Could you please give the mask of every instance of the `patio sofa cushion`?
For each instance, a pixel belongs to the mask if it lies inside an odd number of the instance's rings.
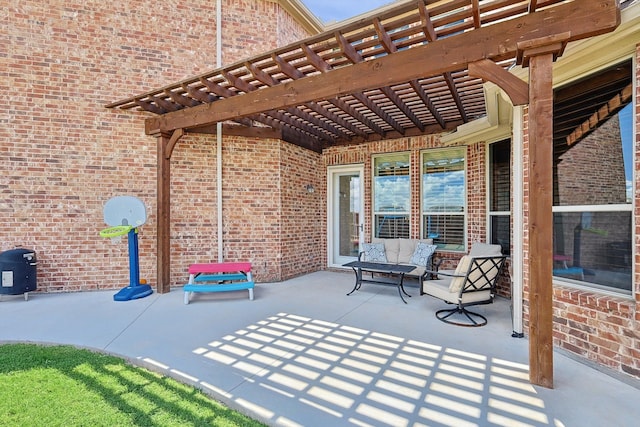
[[[418,243],[422,243],[426,245],[433,245],[433,239],[419,239],[397,238],[373,238],[371,243],[381,243],[384,245],[387,262],[394,264],[414,265],[416,268],[412,271],[405,274],[405,276],[418,277],[422,279],[425,274],[427,269],[431,269],[431,259],[427,259],[425,264],[416,264],[414,257]],[[365,255],[363,260],[370,261]]]
[[[387,262],[395,264],[412,264],[412,258],[415,252],[417,244],[420,242],[432,245],[434,240],[430,239],[423,239],[393,238],[389,239],[383,238],[373,238],[371,243],[382,243],[384,246]]]

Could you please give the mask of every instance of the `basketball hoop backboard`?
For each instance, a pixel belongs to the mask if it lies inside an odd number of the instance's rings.
[[[107,225],[114,226],[129,225],[133,227],[138,227],[144,224],[147,218],[145,204],[139,199],[132,196],[117,196],[108,200],[104,207],[104,220]]]

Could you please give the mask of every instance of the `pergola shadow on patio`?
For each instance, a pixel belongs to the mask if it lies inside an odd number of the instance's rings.
[[[26,341],[63,343],[98,349],[124,356],[136,363],[197,386],[217,399],[271,425],[298,426],[376,425],[381,426],[436,425],[632,426],[640,416],[638,384],[625,383],[556,352],[556,389],[539,388],[529,383],[528,340],[511,338],[510,301],[503,299],[478,308],[490,321],[482,328],[460,328],[440,322],[433,315],[444,303],[428,296],[419,296],[418,288],[406,287],[412,298],[404,305],[393,286],[367,285],[348,297],[354,278],[350,272],[318,272],[275,284],[257,284],[255,301],[248,300],[246,292],[198,295],[188,306],[183,304],[181,289],[125,303],[114,303],[110,292],[38,295],[26,302],[21,298],[3,298],[0,313],[0,341]]]

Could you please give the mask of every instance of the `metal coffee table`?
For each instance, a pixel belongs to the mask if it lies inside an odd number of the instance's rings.
[[[353,261],[343,265],[343,266],[352,268],[356,276],[356,282],[354,288],[346,295],[350,295],[360,288],[363,282],[370,283],[393,285],[397,286],[399,295],[404,303],[407,303],[402,294],[411,297],[404,289],[403,285],[404,275],[415,269],[415,266],[407,265],[392,264],[372,262]],[[384,273],[390,275],[390,280],[373,279],[373,273],[371,279],[367,279],[363,278],[363,272],[378,273]]]

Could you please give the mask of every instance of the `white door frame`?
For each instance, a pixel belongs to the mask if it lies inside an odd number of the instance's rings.
[[[357,259],[354,257],[340,257],[336,254],[337,228],[336,219],[338,215],[337,210],[339,206],[338,202],[340,195],[339,189],[335,185],[337,177],[347,174],[358,174],[360,178],[360,194],[359,237],[359,244],[363,244],[364,238],[364,164],[351,164],[353,165],[333,166],[327,167],[327,259],[328,267],[334,268],[341,267],[344,263]]]

